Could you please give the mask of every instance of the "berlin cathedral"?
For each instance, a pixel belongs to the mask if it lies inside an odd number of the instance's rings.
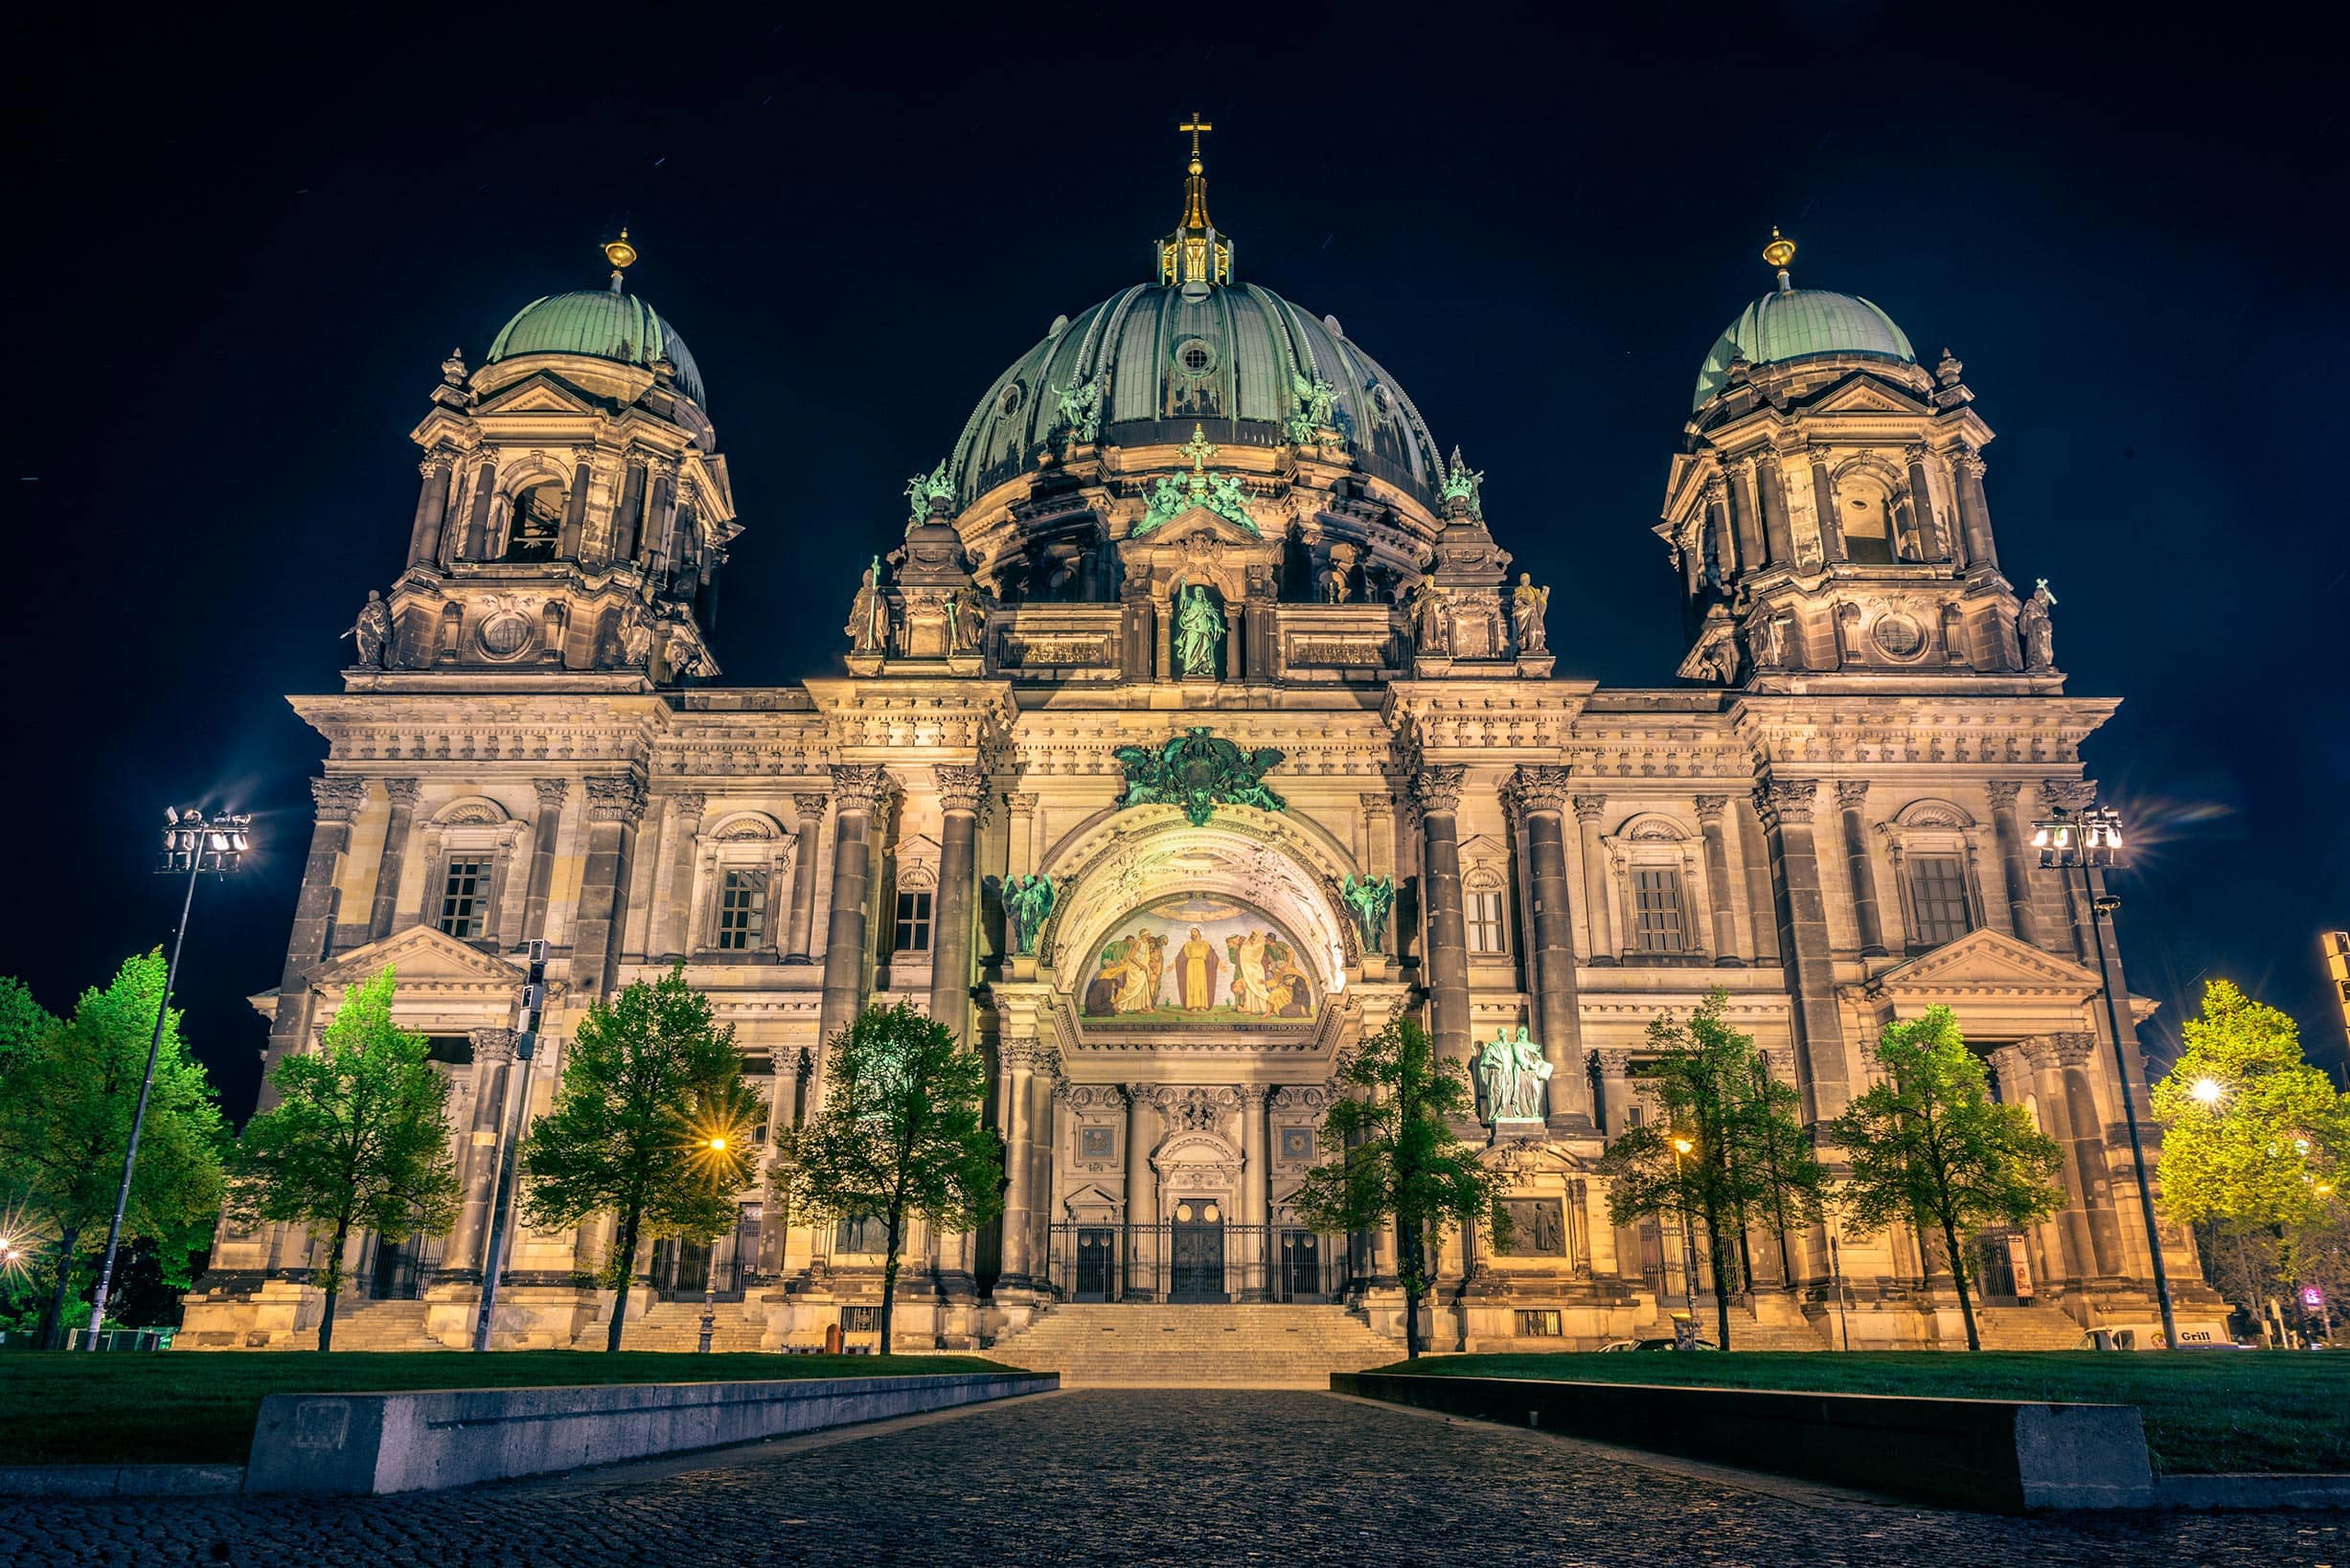
[[[827,1042],[869,1004],[910,1002],[985,1056],[1007,1164],[1004,1215],[973,1234],[913,1233],[895,1321],[900,1350],[987,1347],[1045,1366],[1071,1329],[1120,1311],[1282,1311],[1368,1366],[1402,1352],[1393,1235],[1318,1236],[1291,1206],[1348,1054],[1398,1016],[1421,1019],[1446,1056],[1511,1062],[1480,1085],[1478,1140],[1510,1179],[1507,1232],[1451,1236],[1431,1300],[1436,1349],[1583,1349],[1658,1329],[1691,1289],[1674,1222],[1611,1226],[1598,1155],[1642,1116],[1647,1025],[1719,991],[1816,1123],[1865,1088],[1881,1027],[1947,1004],[2010,1101],[2062,1145],[2065,1206],[2044,1223],[1975,1237],[1988,1346],[2069,1346],[2087,1324],[2149,1316],[2151,1271],[2123,1113],[2144,1081],[2118,1077],[2100,968],[2140,1018],[2109,921],[2028,847],[2036,815],[2093,800],[2080,750],[2117,702],[2070,693],[2054,655],[2048,588],[2002,560],[1984,476],[1992,434],[1952,353],[1928,358],[1868,299],[1794,283],[1792,241],[1772,236],[1768,283],[1702,354],[1681,429],[1657,407],[1657,559],[1681,584],[1687,654],[1641,689],[1583,680],[1470,468],[1390,371],[1339,326],[1258,284],[1211,216],[1196,128],[1179,217],[1142,276],[1051,329],[994,379],[842,602],[842,668],[783,688],[728,685],[703,635],[719,579],[742,528],[699,369],[677,329],[627,287],[625,235],[607,284],[524,304],[473,364],[452,352],[414,430],[422,480],[400,567],[362,608],[339,693],[291,699],[331,746],[281,984],[262,996],[272,1060],[310,1045],[352,985],[395,965],[399,1012],[449,1073],[465,1208],[447,1236],[354,1243],[338,1349],[468,1343],[509,1097],[544,1111],[583,1008],[676,965],[732,1026],[776,1127],[821,1098]],[[689,1349],[708,1292],[721,1350],[873,1343],[881,1284],[878,1224],[791,1221],[755,1190],[717,1243],[649,1242],[627,1343]],[[1734,1343],[1782,1349],[1964,1345],[1949,1279],[1910,1234],[1842,1235],[1834,1224],[1755,1241]],[[227,1228],[188,1303],[181,1346],[314,1345],[321,1241],[294,1230]],[[501,1291],[499,1345],[601,1344],[611,1225],[517,1235]],[[516,999],[532,941],[549,944],[549,995],[536,1058],[516,1060]],[[2173,1279],[2196,1279],[2187,1238],[2165,1228]]]

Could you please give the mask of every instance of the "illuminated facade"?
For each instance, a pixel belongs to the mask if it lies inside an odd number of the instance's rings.
[[[1130,1303],[1276,1302],[1401,1334],[1390,1237],[1317,1237],[1289,1207],[1340,1060],[1366,1033],[1411,1012],[1456,1059],[1522,1035],[1517,1073],[1482,1104],[1493,1157],[1514,1174],[1512,1243],[1453,1239],[1436,1297],[1439,1346],[1590,1346],[1656,1327],[1687,1287],[1671,1228],[1610,1226],[1597,1155],[1644,1111],[1637,1080],[1647,1023],[1719,988],[1814,1119],[1834,1116],[1867,1079],[1865,1048],[1882,1023],[1944,1002],[2065,1149],[2065,1209],[2042,1226],[1979,1239],[1993,1344],[2068,1343],[2083,1320],[2147,1313],[2147,1268],[2087,910],[2025,849],[2035,812],[2090,799],[2079,748],[2116,704],[2065,693],[2042,593],[2019,598],[2000,569],[1983,482],[1986,427],[1951,356],[1922,366],[1898,326],[1862,299],[1792,286],[1785,240],[1767,253],[1780,275],[1706,356],[1655,529],[1685,589],[1689,651],[1675,685],[1601,690],[1485,514],[1478,475],[1442,450],[1403,387],[1341,328],[1248,281],[1208,215],[1196,132],[1182,223],[1154,248],[1155,275],[1055,326],[989,388],[944,463],[909,487],[903,535],[854,592],[844,673],[771,690],[722,685],[702,638],[735,521],[725,467],[686,346],[624,283],[526,307],[472,372],[453,356],[415,436],[426,458],[405,568],[363,625],[340,694],[294,699],[331,747],[284,984],[264,998],[275,1054],[304,1048],[354,979],[396,963],[402,1020],[433,1037],[454,1079],[468,1206],[450,1237],[397,1249],[354,1243],[360,1293],[337,1344],[463,1343],[476,1291],[524,941],[551,943],[557,985],[526,1091],[542,1109],[584,1002],[679,961],[732,1024],[781,1121],[821,1095],[824,1041],[872,1000],[911,1000],[988,1056],[1008,1158],[1006,1216],[978,1235],[916,1235],[898,1324],[910,1345],[978,1345]],[[709,1249],[653,1244],[634,1345],[690,1344],[706,1280],[719,1284],[721,1349],[856,1337],[879,1287],[869,1226],[781,1226],[753,1199],[736,1235]],[[1956,1308],[1908,1238],[1813,1232],[1748,1237],[1755,1286],[1733,1335],[1778,1347],[1957,1342]],[[182,1344],[297,1344],[315,1314],[312,1238],[270,1231],[222,1239]],[[501,1335],[515,1344],[588,1343],[610,1298],[582,1283],[611,1240],[594,1226],[518,1238]]]

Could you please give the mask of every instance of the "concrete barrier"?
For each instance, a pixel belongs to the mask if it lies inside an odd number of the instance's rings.
[[[2144,1509],[2157,1501],[2139,1411],[2131,1406],[1788,1392],[1644,1384],[1550,1381],[1362,1373],[1332,1375],[1333,1392],[1560,1432],[1744,1467],[1972,1509],[2015,1512],[2042,1510]]]
[[[795,1434],[1056,1390],[1058,1374],[996,1373],[787,1380],[545,1387],[373,1394],[272,1395],[262,1400],[246,1474],[246,1491],[278,1493],[375,1494],[442,1488]]]

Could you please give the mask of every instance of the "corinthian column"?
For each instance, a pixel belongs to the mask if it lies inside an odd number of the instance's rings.
[[[1832,450],[1822,443],[1813,443],[1806,447],[1815,511],[1818,518],[1823,561],[1831,565],[1843,562],[1847,557],[1840,520],[1836,514],[1833,479],[1831,471]]]
[[[382,780],[390,807],[382,848],[377,859],[376,877],[368,928],[368,940],[375,941],[390,935],[396,915],[399,888],[420,791],[418,779]]]
[[[1606,795],[1575,795],[1570,802],[1578,820],[1586,890],[1585,903],[1593,966],[1611,966],[1618,963],[1608,911],[1607,875],[1603,847],[1600,841],[1600,825],[1607,802]]]
[[[441,556],[443,532],[446,516],[452,458],[446,451],[434,450],[419,464],[423,482],[414,521],[406,564],[410,568],[435,564]]]
[[[517,1038],[514,1030],[486,1027],[470,1032],[473,1095],[469,1129],[458,1155],[462,1202],[457,1224],[445,1255],[446,1271],[477,1282],[482,1276],[487,1217],[492,1199],[510,1074]]]
[[[1798,1081],[1806,1122],[1839,1114],[1849,1098],[1849,1077],[1840,1019],[1835,998],[1835,977],[1813,825],[1817,781],[1770,778],[1757,787],[1755,805],[1768,842],[1778,906],[1779,948],[1797,1002],[1792,1016]]]
[[[1848,872],[1859,932],[1860,956],[1879,957],[1886,955],[1880,915],[1876,878],[1862,811],[1870,782],[1865,780],[1842,780],[1836,784]]]
[[[1728,803],[1727,795],[1700,795],[1695,799],[1701,830],[1718,966],[1741,966],[1744,962],[1738,951],[1734,898],[1725,842],[1723,818]]]
[[[629,775],[587,779],[588,839],[572,943],[571,982],[582,1002],[605,995],[613,983],[624,900],[637,828],[645,807],[644,787]]]
[[[690,937],[695,857],[698,848],[700,829],[708,804],[705,793],[686,790],[670,798],[675,813],[668,829],[666,863],[657,868],[648,955],[662,963],[684,955]]]
[[[1913,512],[1922,552],[1926,560],[1934,561],[1950,558],[1951,549],[1933,507],[1928,473],[1928,449],[1922,444],[1911,444],[1905,449]]]
[[[323,960],[332,925],[337,877],[350,842],[351,824],[365,801],[365,782],[357,777],[337,775],[310,780],[316,813],[314,829],[306,862],[272,1021],[267,1055],[268,1065],[307,1042],[314,1005],[308,975]],[[264,1077],[258,1109],[271,1109],[278,1098]]]
[[[1768,563],[1764,536],[1755,515],[1755,506],[1747,491],[1755,465],[1751,458],[1740,458],[1724,464],[1727,501],[1730,522],[1738,542],[1739,565],[1741,573],[1751,573]]]
[[[557,843],[563,808],[570,792],[569,781],[559,778],[534,780],[537,807],[532,860],[528,878],[522,936],[525,942],[545,938]]]
[[[792,796],[796,817],[788,931],[783,963],[794,965],[811,965],[812,932],[818,836],[829,797],[819,793],[803,793]]]
[[[987,783],[984,771],[975,766],[939,765],[932,769],[944,817],[932,942],[930,1016],[960,1042],[967,1038],[971,987],[972,912],[974,907],[975,842],[979,805]]]
[[[1432,1035],[1441,1056],[1465,1062],[1472,1047],[1467,952],[1458,847],[1457,809],[1466,771],[1464,766],[1424,766],[1412,781],[1413,802],[1419,814],[1423,835],[1422,859],[1427,936],[1427,966]]]
[[[2018,807],[2020,784],[2015,781],[1991,781],[1987,786],[2006,898],[2015,935],[2025,943],[2040,945],[2040,934],[2032,896]]]
[[[1970,567],[1996,571],[1997,561],[1983,485],[1986,463],[1973,447],[1961,446],[1952,457],[1958,512]]]
[[[1551,1073],[1547,1090],[1547,1120],[1561,1126],[1590,1126],[1592,1108],[1580,1029],[1581,1019],[1563,824],[1569,786],[1565,768],[1520,766],[1512,785],[1514,802],[1524,821],[1532,907],[1533,974],[1536,1023]]]
[[[1006,1182],[1001,1222],[1000,1265],[996,1289],[1024,1289],[1033,1285],[1035,1269],[1032,1215],[1037,1200],[1033,1143],[1034,1081],[1045,1050],[1038,1041],[1007,1039],[999,1045],[999,1104],[1003,1109]]]
[[[891,785],[886,768],[877,766],[835,765],[833,769],[836,815],[832,888],[828,913],[819,1034],[827,1044],[857,1016],[864,1007],[870,976],[865,960],[871,869],[871,837],[873,819],[885,804]]]
[[[1779,457],[1775,452],[1766,449],[1754,461],[1767,545],[1772,565],[1791,568],[1795,564],[1791,519],[1785,490],[1784,475]]]

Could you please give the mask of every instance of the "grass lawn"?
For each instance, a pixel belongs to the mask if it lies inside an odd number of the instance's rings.
[[[998,1363],[970,1355],[847,1356],[549,1351],[487,1353],[246,1352],[67,1354],[25,1352],[0,1355],[0,1464],[242,1463],[247,1457],[260,1404],[264,1395],[652,1382],[812,1378],[1010,1370]]]
[[[2350,1354],[2316,1352],[2181,1352],[2176,1355],[2102,1352],[1730,1352],[1719,1353],[1444,1354],[1379,1369],[1389,1373],[1768,1389],[1795,1391],[2131,1404],[2139,1407],[2157,1469],[2173,1473],[2252,1471],[2350,1472]]]

